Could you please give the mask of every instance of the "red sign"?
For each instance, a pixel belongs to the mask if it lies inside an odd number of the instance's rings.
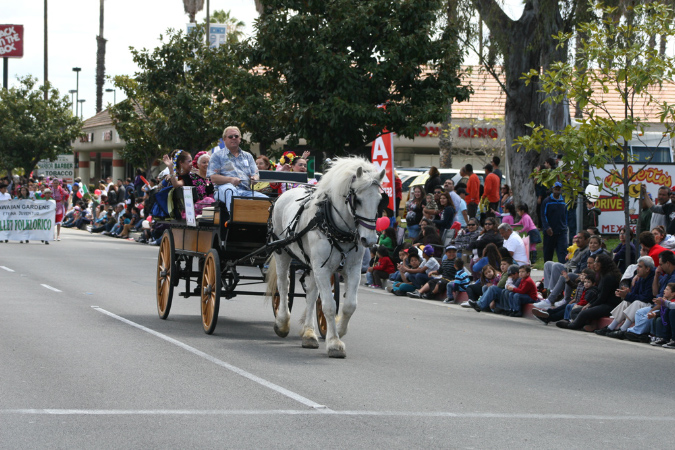
[[[23,57],[23,46],[24,32],[23,25],[0,25],[0,57]]]
[[[458,127],[458,137],[471,138],[485,138],[498,139],[498,132],[496,128],[482,128],[462,127]]]
[[[371,157],[373,163],[377,168],[378,172],[384,169],[386,173],[382,183],[382,187],[384,191],[389,197],[389,207],[393,212],[395,209],[394,157],[393,151],[394,149],[393,140],[393,133],[388,133],[378,137],[372,144]]]

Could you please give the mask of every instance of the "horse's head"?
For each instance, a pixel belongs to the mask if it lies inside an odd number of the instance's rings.
[[[385,169],[378,174],[377,172],[365,173],[362,167],[358,167],[356,174],[352,178],[352,182],[350,191],[347,202],[354,217],[355,225],[359,234],[361,244],[367,247],[374,246],[377,242],[376,223],[379,203],[381,202],[382,196],[380,192],[382,179],[385,177]]]

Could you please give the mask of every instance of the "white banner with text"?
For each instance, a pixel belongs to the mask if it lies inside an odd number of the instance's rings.
[[[42,200],[13,200],[0,202],[0,241],[9,240],[17,241],[24,240],[38,240],[52,241],[54,236],[53,230],[55,219],[55,211],[56,205],[54,201]]]

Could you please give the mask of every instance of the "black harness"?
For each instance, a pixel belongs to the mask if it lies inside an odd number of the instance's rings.
[[[309,201],[313,199],[316,189],[312,186],[304,186],[306,192],[305,196],[297,200],[300,205],[294,217],[284,231],[287,236],[287,244],[297,242],[301,252],[302,258],[294,254],[287,246],[282,247],[284,251],[294,259],[300,262],[305,270],[310,270],[310,260],[303,246],[302,237],[310,231],[318,228],[327,238],[331,247],[331,251],[321,267],[326,265],[334,250],[340,251],[341,257],[340,266],[343,266],[347,253],[357,248],[359,239],[358,224],[374,231],[376,218],[372,219],[361,216],[356,213],[356,208],[359,203],[355,190],[351,189],[345,200],[354,219],[354,231],[345,231],[337,225],[333,212],[337,210],[328,197],[318,202],[316,214],[302,230],[296,232],[301,217]],[[279,240],[278,236],[272,231],[272,221],[274,205],[272,205],[268,222],[268,240]],[[338,216],[345,225],[350,226],[342,217]],[[280,253],[281,249],[275,250]],[[347,248],[342,247],[346,244]]]

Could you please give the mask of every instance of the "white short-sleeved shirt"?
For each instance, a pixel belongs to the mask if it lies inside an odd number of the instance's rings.
[[[503,245],[509,252],[513,252],[513,257],[514,261],[520,266],[525,265],[529,263],[529,257],[526,252],[524,243],[521,237],[516,233],[512,231],[510,237],[506,240],[505,240]]]
[[[462,212],[463,211],[467,210],[467,205],[465,200],[460,198],[460,205],[457,211],[456,217],[456,221],[458,221],[461,225],[464,229],[467,225]]]
[[[436,271],[440,268],[440,264],[438,262],[434,257],[430,257],[428,260],[424,259],[420,265],[420,267],[422,267],[426,269],[427,276],[430,272]]]

